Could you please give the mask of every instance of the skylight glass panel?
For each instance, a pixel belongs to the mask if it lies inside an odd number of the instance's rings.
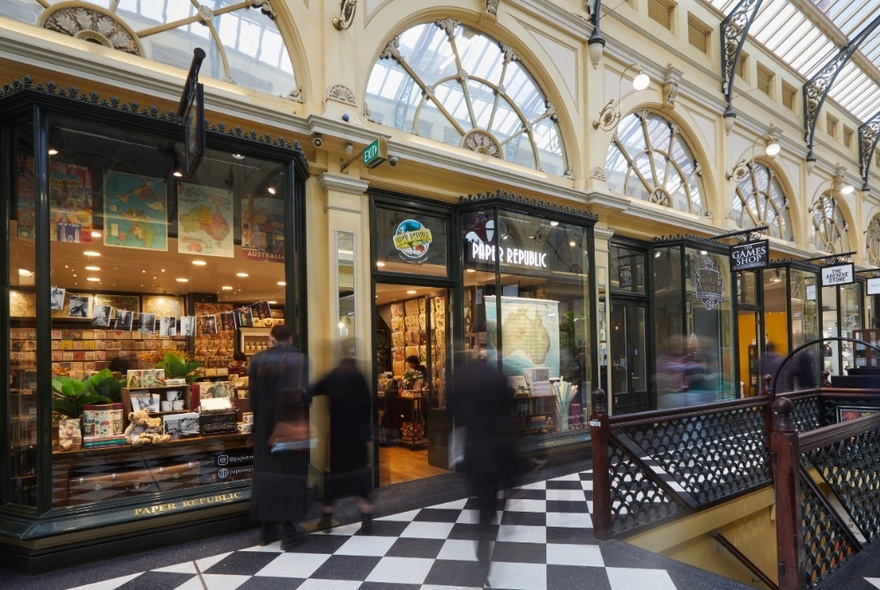
[[[510,57],[510,50],[490,37],[450,19],[415,26],[401,33],[396,40],[399,56],[380,59],[375,65],[368,84],[366,101],[373,120],[478,152],[481,145],[492,155],[513,162],[537,168],[552,174],[565,174],[567,169],[557,121],[547,116],[547,99],[523,64]],[[384,62],[396,61],[402,77],[394,82],[401,88],[392,96],[381,84],[388,67]],[[464,133],[480,139],[478,144],[462,141]],[[394,102],[409,101],[413,109]],[[527,133],[538,126],[542,126],[540,133]]]

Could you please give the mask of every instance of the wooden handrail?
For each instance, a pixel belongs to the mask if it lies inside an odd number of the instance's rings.
[[[711,536],[718,542],[738,560],[742,564],[763,583],[772,590],[779,590],[779,586],[768,576],[753,562],[722,534],[717,532],[711,532]]]

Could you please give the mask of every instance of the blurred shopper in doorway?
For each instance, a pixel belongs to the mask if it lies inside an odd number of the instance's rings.
[[[347,358],[336,368],[324,377],[314,388],[314,395],[328,395],[330,410],[330,453],[329,472],[325,474],[324,498],[319,528],[328,529],[332,526],[333,501],[346,497],[357,496],[362,525],[361,531],[369,535],[372,531],[372,505],[371,501],[372,481],[367,442],[371,439],[371,396],[367,381],[359,370],[353,358]]]
[[[459,469],[467,474],[471,488],[471,494],[476,497],[479,513],[479,538],[477,548],[477,558],[486,568],[487,575],[495,534],[493,524],[498,508],[498,491],[504,489],[514,474],[515,452],[515,427],[511,413],[511,391],[503,374],[497,368],[475,358],[455,370],[447,405],[453,417],[456,428],[464,427],[464,457]]]

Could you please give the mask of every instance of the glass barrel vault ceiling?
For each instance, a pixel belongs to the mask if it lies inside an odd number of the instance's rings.
[[[870,25],[880,14],[880,3],[876,0],[764,0],[749,31],[749,36],[788,64],[806,80],[810,79],[844,47]],[[857,52],[844,67],[827,95],[862,123],[880,111],[880,26],[861,43]],[[739,4],[740,0],[706,0],[710,5],[727,15]]]

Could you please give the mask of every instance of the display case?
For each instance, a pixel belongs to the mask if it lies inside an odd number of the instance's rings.
[[[266,350],[269,346],[268,338],[270,334],[271,328],[266,327],[262,328],[256,327],[250,328],[239,328],[239,350],[245,354],[249,358],[261,351]]]
[[[854,364],[856,368],[861,368],[876,367],[880,366],[880,354],[874,349],[861,343],[855,343]],[[874,346],[880,347],[880,329],[863,329],[861,330],[853,330],[853,338],[865,342]]]

